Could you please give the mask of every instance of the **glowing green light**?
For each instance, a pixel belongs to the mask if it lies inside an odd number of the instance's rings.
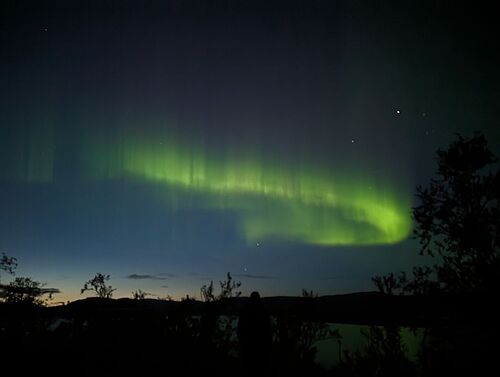
[[[204,197],[202,205],[216,209],[235,209],[241,214],[241,232],[250,243],[268,237],[295,239],[306,243],[324,245],[362,245],[395,243],[407,238],[411,227],[408,199],[386,185],[382,185],[368,176],[356,172],[334,174],[306,164],[281,163],[263,158],[253,153],[226,153],[205,149],[201,143],[186,143],[172,135],[161,138],[149,139],[135,135],[125,135],[122,139],[113,143],[91,140],[85,145],[87,170],[92,176],[102,178],[116,178],[122,176],[136,177],[167,185],[171,191],[196,193]]]

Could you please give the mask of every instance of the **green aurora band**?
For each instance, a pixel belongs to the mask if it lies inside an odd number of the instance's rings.
[[[204,207],[216,210],[232,210],[239,214],[242,235],[250,244],[271,238],[288,239],[310,244],[330,246],[337,245],[371,245],[396,243],[405,239],[411,230],[410,199],[369,176],[350,171],[334,174],[308,163],[283,164],[248,150],[210,150],[201,143],[192,140],[188,143],[171,133],[164,137],[149,137],[125,132],[121,137],[103,138],[88,137],[83,145],[83,161],[87,177],[95,179],[111,179],[134,178],[164,185],[166,200],[176,207]]]

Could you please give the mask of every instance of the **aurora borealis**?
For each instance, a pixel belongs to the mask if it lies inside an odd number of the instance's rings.
[[[409,197],[397,194],[397,189],[386,184],[378,184],[364,172],[350,172],[349,176],[316,168],[311,164],[275,161],[248,153],[244,156],[239,153],[215,153],[201,147],[203,143],[180,140],[174,131],[164,131],[161,137],[142,138],[138,135],[122,133],[121,137],[102,140],[92,136],[82,143],[78,155],[81,159],[83,176],[87,181],[100,180],[135,179],[163,184],[165,188],[165,206],[172,205],[174,198],[176,207],[204,207],[216,210],[236,210],[241,214],[241,233],[247,241],[254,242],[271,237],[294,239],[301,242],[328,246],[339,245],[360,245],[389,244],[404,240],[410,232]],[[6,138],[13,145],[10,166],[3,167],[4,174],[10,173],[12,178],[32,183],[48,183],[53,181],[55,144],[51,130],[34,128],[14,132]]]
[[[0,251],[18,258],[20,272],[62,289],[61,300],[78,298],[81,283],[98,270],[110,275],[120,297],[139,287],[158,296],[199,296],[200,285],[223,278],[228,271],[243,282],[244,293],[258,288],[263,295],[296,295],[304,288],[325,294],[372,290],[371,275],[408,269],[418,262],[410,215],[416,187],[433,177],[435,149],[446,146],[456,133],[471,134],[476,128],[484,131],[494,149],[498,145],[497,108],[495,99],[498,58],[492,52],[496,47],[487,19],[471,31],[465,14],[444,3],[409,1],[404,4],[342,1],[193,1],[51,1],[5,1],[0,7]],[[455,39],[457,27],[467,38]]]
[[[82,151],[89,176],[113,179],[124,177],[133,178],[165,184],[170,196],[185,193],[200,197],[195,204],[184,195],[185,202],[177,201],[180,206],[204,206],[215,209],[234,209],[241,212],[242,232],[246,239],[253,242],[270,237],[292,238],[306,243],[328,245],[390,244],[403,240],[410,232],[409,200],[398,196],[394,187],[380,186],[361,173],[355,174],[350,178],[315,170],[312,166],[281,163],[256,156],[233,156],[229,153],[218,155],[178,140],[170,131],[165,137],[143,140],[126,134],[121,142],[90,142]]]

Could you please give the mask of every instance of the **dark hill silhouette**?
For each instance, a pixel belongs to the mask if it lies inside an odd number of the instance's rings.
[[[378,292],[360,292],[358,293],[322,296],[305,300],[303,297],[285,296],[263,297],[262,303],[273,317],[288,313],[296,313],[305,319],[335,323],[369,325],[393,325],[422,327],[440,323],[447,320],[468,320],[491,313],[491,298],[486,296],[459,295],[407,296],[386,295]],[[110,299],[92,297],[74,301],[66,305],[31,309],[46,317],[61,318],[84,317],[88,315],[133,316],[139,313],[155,313],[159,315],[169,315],[182,310],[192,316],[201,316],[205,303],[195,300],[181,301],[150,299],[135,300],[130,298]],[[249,299],[245,297],[225,298],[225,305],[220,306],[220,315],[237,315]],[[22,308],[20,306],[0,303],[0,318],[12,315]],[[481,307],[489,310],[481,311]]]

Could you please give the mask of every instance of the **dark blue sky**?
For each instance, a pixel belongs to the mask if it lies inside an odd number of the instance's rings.
[[[375,204],[408,217],[416,184],[427,182],[433,174],[435,149],[446,146],[457,132],[470,136],[476,129],[485,133],[495,151],[499,147],[498,113],[499,61],[494,14],[488,7],[461,8],[453,2],[293,1],[84,1],[3,1],[0,10],[0,251],[19,258],[19,274],[26,274],[62,290],[61,298],[76,298],[82,283],[98,271],[110,274],[118,296],[127,296],[137,287],[161,296],[198,295],[200,285],[224,278],[227,270],[243,282],[243,292],[259,289],[265,295],[295,295],[305,288],[328,294],[372,289],[371,275],[408,269],[420,261],[416,244],[386,228],[387,214],[375,225],[371,209]],[[189,168],[189,182],[182,180]]]

